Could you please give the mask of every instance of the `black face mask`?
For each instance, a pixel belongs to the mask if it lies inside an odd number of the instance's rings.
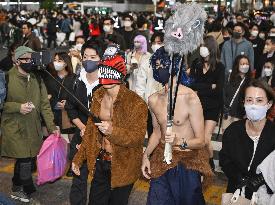
[[[224,41],[230,40],[230,37],[223,37]]]
[[[82,62],[84,68],[87,73],[91,73],[98,69],[98,61],[86,60]]]
[[[169,71],[170,70],[162,67],[161,67],[157,69],[153,69],[153,76],[156,81],[163,84],[164,85],[168,83],[169,81],[170,76]]]
[[[26,73],[30,73],[33,69],[33,63],[31,62],[27,63],[21,63],[20,66]]]
[[[240,39],[241,37],[241,33],[237,32],[233,32],[232,36],[233,36],[234,39]]]

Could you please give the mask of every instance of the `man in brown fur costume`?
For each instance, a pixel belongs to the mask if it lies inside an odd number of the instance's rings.
[[[126,73],[126,66],[124,60],[117,52],[115,47],[109,47],[105,52],[102,61],[98,64],[99,72],[99,83],[104,85],[94,93],[91,107],[92,111],[102,122],[96,123],[93,117],[89,118],[84,136],[79,150],[73,159],[72,168],[76,175],[80,175],[79,168],[86,159],[87,161],[89,172],[92,177],[91,189],[89,199],[89,205],[127,205],[129,196],[134,183],[140,177],[140,169],[142,158],[143,143],[146,131],[147,121],[147,105],[139,96],[125,87],[122,83]]]

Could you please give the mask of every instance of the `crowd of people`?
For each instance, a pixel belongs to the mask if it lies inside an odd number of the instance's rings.
[[[3,48],[8,47],[8,54],[0,63],[1,72],[6,73],[7,96],[3,103],[1,118],[1,156],[16,158],[12,186],[12,198],[25,202],[30,202],[32,193],[37,191],[32,179],[32,173],[35,169],[35,160],[44,139],[52,133],[65,135],[70,145],[68,156],[70,167],[66,174],[73,177],[69,198],[72,205],[99,204],[126,205],[134,183],[142,175],[151,180],[147,205],[174,204],[205,204],[202,192],[202,184],[200,176],[204,176],[205,183],[215,170],[211,138],[217,125],[224,131],[222,138],[222,148],[219,154],[220,166],[228,179],[227,192],[234,193],[237,189],[242,189],[242,195],[250,200],[261,186],[265,186],[267,194],[272,198],[275,188],[264,173],[259,173],[257,168],[275,150],[274,125],[275,109],[273,105],[275,101],[275,9],[268,14],[257,12],[245,17],[242,13],[230,14],[224,11],[218,15],[208,15],[204,26],[205,30],[202,44],[193,52],[185,56],[185,77],[191,80],[187,84],[181,75],[177,93],[178,97],[173,110],[173,130],[166,130],[167,100],[170,64],[181,66],[177,57],[171,59],[165,49],[164,24],[170,14],[164,16],[147,13],[114,13],[104,16],[98,14],[84,15],[80,13],[67,15],[61,12],[40,10],[39,12],[0,12],[5,17],[0,21],[1,41]],[[33,68],[32,52],[61,47],[65,50],[55,53],[51,62],[46,68],[55,79]],[[172,144],[176,158],[167,169],[162,161],[164,142]],[[90,193],[87,198],[87,181],[89,173],[92,178]],[[143,154],[144,136],[150,137],[147,147]],[[266,198],[259,197],[259,204],[271,205]],[[78,101],[67,93],[56,80],[73,93]],[[175,86],[179,69],[171,73]],[[88,109],[100,120],[90,116]]]

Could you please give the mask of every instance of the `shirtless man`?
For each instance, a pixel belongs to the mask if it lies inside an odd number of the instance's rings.
[[[155,61],[151,61],[151,66],[153,69],[155,79],[159,82],[165,84],[165,88],[149,97],[149,107],[152,115],[153,125],[153,132],[151,136],[146,150],[143,157],[142,168],[143,175],[148,179],[151,179],[149,192],[147,201],[147,205],[182,205],[198,205],[205,204],[202,192],[201,179],[200,174],[211,176],[211,170],[207,158],[207,151],[205,148],[204,125],[203,112],[199,98],[195,92],[181,83],[179,86],[175,108],[172,129],[167,129],[167,118],[168,86],[169,72],[163,72],[163,69],[169,69],[169,65],[164,66],[168,56],[164,54],[161,59]],[[165,142],[172,144],[173,148],[173,156],[172,163],[168,165],[163,161],[164,145]],[[173,76],[174,86],[176,83],[176,76]],[[157,52],[165,52],[163,48],[163,51],[158,50]],[[178,74],[175,71],[174,75]]]
[[[87,160],[88,167],[92,180],[89,201],[89,205],[127,205],[129,196],[134,183],[140,177],[140,168],[142,160],[142,155],[143,143],[146,131],[147,121],[147,105],[139,96],[125,87],[122,83],[126,73],[126,66],[123,58],[116,54],[108,57],[104,54],[103,60],[99,63],[99,82],[103,86],[94,93],[91,107],[94,114],[99,117],[102,123],[95,123],[93,118],[89,118],[81,146],[73,160],[72,168],[76,175],[79,175],[79,168],[84,161]]]

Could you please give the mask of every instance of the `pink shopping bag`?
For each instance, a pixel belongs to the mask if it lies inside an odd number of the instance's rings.
[[[51,134],[44,142],[37,157],[37,167],[38,173],[37,182],[38,186],[48,182],[52,182],[61,177],[64,173],[66,169],[67,161],[67,142],[59,135],[57,135]]]

